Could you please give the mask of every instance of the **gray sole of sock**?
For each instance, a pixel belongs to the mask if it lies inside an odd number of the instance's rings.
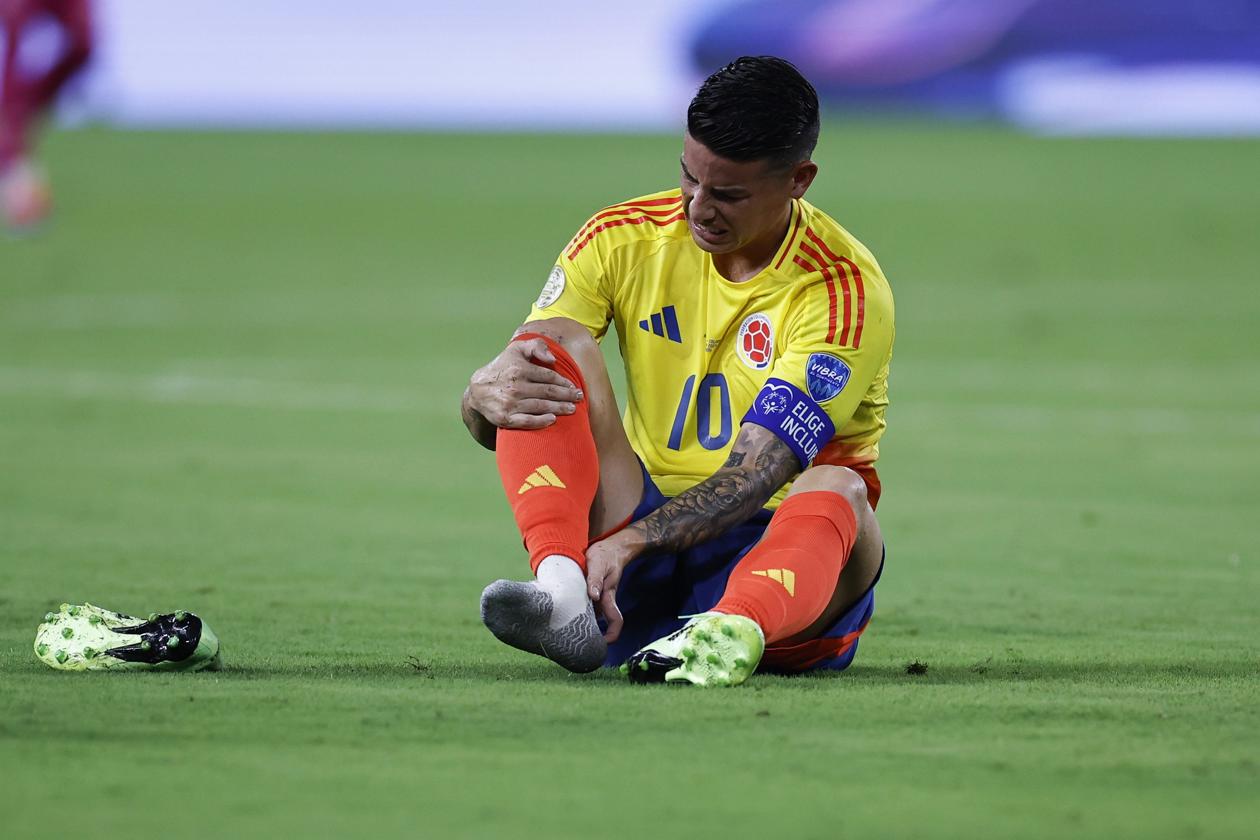
[[[549,659],[573,672],[584,673],[597,670],[603,663],[608,650],[591,610],[586,611],[559,628],[551,629],[550,620],[554,606],[550,595],[532,584],[500,579],[486,587],[481,597],[481,614],[483,622],[496,638],[508,645]]]

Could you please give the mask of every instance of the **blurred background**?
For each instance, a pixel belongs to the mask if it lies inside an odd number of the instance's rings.
[[[98,49],[77,101],[66,113],[121,126],[376,127],[497,129],[672,128],[699,79],[739,54],[777,54],[796,62],[833,107],[916,111],[941,116],[1002,119],[1039,132],[1070,133],[1254,134],[1260,131],[1260,5],[1248,0],[780,0],[638,0],[633,6],[560,0],[532,4],[499,0],[442,3],[375,0],[350,5],[328,0],[224,0],[214,3],[173,4],[151,0],[101,0],[97,4]],[[57,40],[52,35],[28,47],[34,56]]]
[[[1260,465],[1260,274],[1260,3],[1243,0],[636,0],[632,3],[391,0],[3,1],[5,199],[18,223],[0,238],[0,675],[0,808],[7,837],[46,836],[48,829],[128,837],[190,825],[207,836],[473,836],[568,836],[576,825],[642,831],[640,818],[611,820],[607,801],[647,803],[658,836],[712,834],[712,811],[679,800],[704,755],[724,772],[723,825],[782,836],[901,836],[1246,837],[1256,823]],[[600,207],[676,185],[685,104],[705,74],[741,53],[775,53],[799,64],[828,105],[810,198],[874,251],[895,290],[898,321],[879,515],[890,544],[875,617],[852,670],[834,678],[769,679],[720,697],[628,691],[609,674],[573,680],[494,642],[478,621],[477,596],[489,580],[528,573],[491,458],[467,438],[457,407],[471,371],[495,355],[529,310],[565,241]],[[224,639],[225,672],[192,679],[92,680],[48,673],[29,650],[41,614],[68,599],[134,612],[191,608]],[[161,792],[137,807],[118,767],[141,767]],[[775,778],[774,797],[748,794]]]

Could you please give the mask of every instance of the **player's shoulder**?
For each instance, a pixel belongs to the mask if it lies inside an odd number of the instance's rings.
[[[834,284],[853,285],[852,293],[861,295],[874,303],[885,303],[891,310],[892,302],[891,287],[874,254],[854,235],[828,214],[803,199],[798,201],[797,218],[791,231],[788,252],[782,262],[783,270],[811,286],[818,280],[828,289]]]
[[[564,253],[571,261],[584,252],[592,251],[605,255],[626,249],[652,248],[662,243],[682,239],[687,236],[681,189],[675,188],[629,199],[604,207],[593,214],[568,243]]]
[[[891,289],[876,258],[866,246],[834,219],[811,204],[802,200],[797,203],[786,252],[781,256],[782,270],[795,290],[789,316],[789,328],[825,336],[826,343],[854,347],[862,346],[862,338],[876,332],[891,342],[894,307]]]
[[[810,273],[837,266],[847,268],[854,265],[868,277],[885,285],[887,281],[877,260],[870,249],[832,217],[817,207],[802,199],[798,202],[800,209],[800,228],[797,232],[793,264],[799,272]]]

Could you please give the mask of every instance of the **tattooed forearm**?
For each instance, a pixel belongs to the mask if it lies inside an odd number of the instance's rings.
[[[783,485],[800,471],[799,462],[788,446],[770,432],[759,427],[746,427],[737,440],[728,461],[714,475],[680,494],[645,518],[629,526],[643,542],[642,552],[666,552],[683,550],[717,536],[748,519],[768,501]],[[752,463],[746,463],[750,454]]]

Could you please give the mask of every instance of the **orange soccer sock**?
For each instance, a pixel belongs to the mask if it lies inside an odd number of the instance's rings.
[[[590,511],[598,487],[599,473],[598,455],[592,433],[587,400],[577,402],[575,414],[557,416],[556,422],[546,428],[530,430],[498,429],[496,441],[496,459],[506,495],[529,554],[531,569],[536,572],[541,561],[552,554],[570,557],[584,570]],[[557,361],[551,367],[585,393],[585,384],[580,368],[567,351],[554,340],[536,333],[525,333],[516,337],[516,341],[539,338],[545,342]]]
[[[721,599],[712,609],[718,612],[746,616],[757,622],[764,632],[768,645],[800,633],[820,617],[834,594],[840,573],[853,547],[858,529],[856,517],[848,502],[840,495],[826,491],[810,491],[788,496],[773,516],[763,538],[734,568]]]

